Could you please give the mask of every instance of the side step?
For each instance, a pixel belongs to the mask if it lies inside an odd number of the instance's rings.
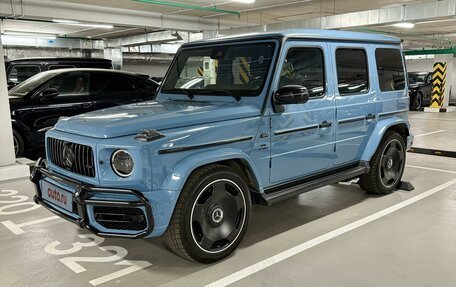
[[[307,180],[304,179],[295,185],[286,187],[278,191],[276,187],[273,192],[264,191],[266,192],[263,195],[264,199],[268,205],[284,200],[320,187],[357,177],[369,171],[369,166],[357,166],[334,173],[322,176],[318,178],[310,178]]]

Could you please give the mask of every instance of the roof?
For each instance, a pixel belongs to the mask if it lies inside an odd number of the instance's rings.
[[[17,62],[21,61],[26,62],[31,61],[29,62],[44,61],[55,61],[66,62],[64,61],[73,62],[104,62],[111,63],[111,60],[107,59],[99,58],[87,58],[67,57],[32,57],[30,58],[10,59],[5,59],[5,62]]]
[[[230,36],[215,38],[207,40],[192,42],[183,45],[186,46],[197,45],[207,43],[241,40],[256,39],[281,38],[315,39],[328,40],[344,41],[367,42],[397,44],[401,44],[401,39],[396,37],[388,36],[380,34],[335,30],[298,29],[294,29],[290,30],[286,30],[277,32],[266,32],[252,33]]]
[[[145,76],[149,77],[147,75],[140,73],[134,72],[109,69],[97,68],[63,68],[65,69],[60,69],[50,70],[42,72],[42,74],[45,73],[51,74],[52,73],[59,74],[71,72],[78,72],[76,71],[85,72],[96,72],[111,73],[126,74],[130,75],[143,77]]]

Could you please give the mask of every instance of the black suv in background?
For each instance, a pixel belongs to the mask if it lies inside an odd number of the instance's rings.
[[[93,68],[112,69],[112,61],[107,59],[91,58],[85,59],[87,58],[26,58],[28,59],[5,60],[6,74],[7,75],[8,89],[9,89],[22,82],[34,75],[44,71],[66,68]]]
[[[432,72],[408,72],[409,85],[410,105],[410,110],[418,110],[424,106],[430,105],[432,93]]]
[[[13,134],[16,156],[21,156],[30,151],[44,152],[44,136],[46,131],[53,127],[61,116],[72,116],[100,109],[153,99],[159,85],[154,81],[150,80],[147,75],[121,71],[102,69],[59,69],[38,74],[18,85],[9,91],[9,97],[13,130]]]

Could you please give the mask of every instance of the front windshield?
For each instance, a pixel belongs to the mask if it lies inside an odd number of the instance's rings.
[[[256,96],[261,92],[267,77],[273,57],[275,44],[272,42],[262,42],[264,43],[246,44],[229,44],[207,47],[184,49],[178,55],[172,66],[162,89],[162,93],[170,93],[204,95],[209,95]]]
[[[412,84],[420,84],[425,83],[426,77],[428,73],[408,73],[409,83]]]
[[[55,76],[55,73],[47,72],[43,72],[45,73],[40,73],[33,76],[16,86],[9,91],[9,96],[16,97],[21,97],[21,98],[26,96],[32,91],[51,78]]]

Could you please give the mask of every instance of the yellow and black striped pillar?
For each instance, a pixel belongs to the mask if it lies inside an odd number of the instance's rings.
[[[440,108],[443,106],[444,100],[444,96],[446,81],[446,77],[447,63],[445,62],[435,62],[434,65],[432,80],[432,92],[431,103],[430,107],[435,108]]]
[[[246,84],[249,83],[250,79],[250,64],[245,57],[240,57],[239,60],[239,74],[240,80],[242,84]]]
[[[202,66],[201,66],[197,68],[197,72],[200,77],[202,77],[204,74],[204,70]]]

